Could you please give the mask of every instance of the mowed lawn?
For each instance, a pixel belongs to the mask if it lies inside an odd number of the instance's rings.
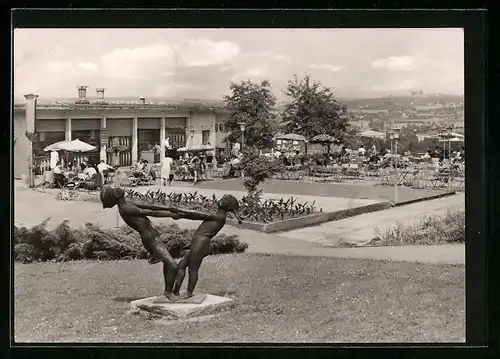
[[[21,264],[15,264],[15,342],[266,342],[463,342],[465,338],[465,266],[430,265],[364,260],[239,254],[208,257],[202,265],[197,291],[236,298],[235,307],[200,321],[167,319],[131,313],[129,301],[163,293],[162,265],[151,266],[145,261],[80,262]]]

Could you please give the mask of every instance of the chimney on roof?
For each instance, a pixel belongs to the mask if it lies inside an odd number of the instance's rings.
[[[96,91],[97,97],[97,101],[95,101],[99,104],[107,104],[107,103],[104,99],[104,93],[105,89],[103,88],[97,88]]]
[[[86,97],[87,86],[78,86],[78,100],[74,102],[78,104],[88,104],[89,102]]]
[[[145,97],[141,97],[139,98],[140,100],[140,104],[145,105],[146,104],[145,99]]]

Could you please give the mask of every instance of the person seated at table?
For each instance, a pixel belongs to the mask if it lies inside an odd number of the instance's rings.
[[[361,145],[358,150],[358,155],[360,156],[364,156],[366,151],[365,147],[363,146],[365,145]]]
[[[143,165],[141,171],[142,172],[145,174],[149,174],[151,170],[151,168],[148,161],[147,160],[143,160]]]
[[[91,179],[94,174],[97,174],[97,172],[96,168],[92,166],[88,166],[83,170],[83,174],[84,174],[86,179]]]
[[[295,166],[300,165],[304,164],[303,163],[303,160],[301,156],[300,157],[300,153],[297,149],[295,152],[295,154],[293,160]]]
[[[62,188],[64,185],[66,181],[66,177],[64,176],[62,168],[61,163],[60,161],[57,161],[56,166],[53,168],[54,180],[55,183],[58,188]]]
[[[380,161],[380,158],[378,154],[376,153],[372,154],[369,158],[369,163],[376,164]]]

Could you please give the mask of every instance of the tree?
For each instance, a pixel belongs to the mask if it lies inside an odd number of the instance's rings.
[[[282,117],[286,124],[286,129],[288,133],[293,133],[300,134],[310,139],[319,134],[327,134],[333,136],[341,141],[344,140],[349,125],[346,114],[348,108],[336,100],[332,92],[327,88],[322,86],[319,82],[311,81],[309,75],[301,80],[295,75],[293,80],[289,80],[285,95],[293,100],[286,106]]]
[[[375,117],[370,120],[369,125],[368,125],[371,130],[378,131],[383,131],[384,129],[384,119]]]
[[[230,113],[225,125],[229,133],[225,140],[231,143],[235,143],[241,140],[241,131],[239,123],[243,122],[246,124],[244,135],[244,145],[261,149],[273,147],[273,138],[277,127],[276,114],[276,98],[271,92],[271,85],[269,81],[263,81],[259,84],[248,80],[238,83],[232,82],[230,85],[231,94],[224,96],[224,100]]]

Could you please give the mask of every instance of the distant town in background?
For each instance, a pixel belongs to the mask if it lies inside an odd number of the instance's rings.
[[[410,92],[407,96],[400,95],[372,98],[337,98],[341,103],[347,106],[350,124],[357,127],[361,130],[385,131],[394,126],[400,127],[411,126],[416,129],[419,141],[432,138],[438,138],[439,131],[452,128],[454,132],[464,134],[464,97],[459,95],[426,93],[422,90]],[[128,105],[145,103],[149,105],[177,105],[194,106],[201,105],[219,108],[225,108],[223,100],[203,99],[167,99],[156,97],[106,97],[106,104]],[[55,105],[74,104],[75,98],[61,98],[59,99],[38,97],[38,105]],[[279,101],[277,108],[280,113],[286,107],[287,102]],[[15,105],[24,104],[24,99],[15,98]]]

